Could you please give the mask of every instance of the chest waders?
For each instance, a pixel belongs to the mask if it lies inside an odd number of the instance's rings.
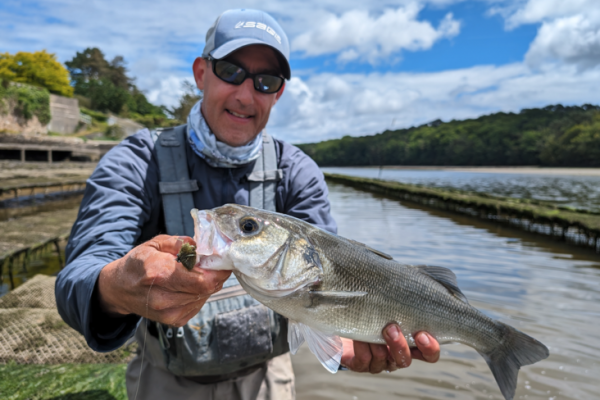
[[[262,363],[288,351],[286,319],[259,303],[247,294],[232,273],[221,290],[210,297],[197,315],[181,328],[175,328],[155,322],[158,338],[167,369],[175,375],[193,377],[222,375],[234,377],[236,372]],[[186,125],[153,133],[160,174],[159,188],[161,193],[167,234],[194,237],[194,229],[190,211],[194,206],[192,193],[200,189],[196,180],[190,180],[186,155]],[[275,211],[275,197],[277,181],[282,178],[282,172],[277,166],[275,144],[272,138],[263,132],[263,149],[251,172],[247,176],[249,191],[249,206]]]

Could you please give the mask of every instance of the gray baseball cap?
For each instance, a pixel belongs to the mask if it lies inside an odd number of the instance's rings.
[[[287,36],[275,19],[265,12],[251,9],[237,9],[226,11],[219,16],[207,32],[205,47],[202,54],[203,57],[211,56],[216,59],[220,59],[242,47],[255,44],[267,45],[276,50],[284,78],[289,80],[291,76],[289,61],[289,44]]]

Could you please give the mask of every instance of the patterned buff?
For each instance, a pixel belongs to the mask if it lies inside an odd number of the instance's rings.
[[[248,144],[238,147],[233,147],[217,140],[216,136],[212,133],[203,116],[200,110],[202,101],[200,100],[191,110],[187,122],[187,131],[188,139],[195,153],[205,160],[211,167],[230,168],[235,168],[246,164],[257,159],[260,154],[262,146],[262,132]]]

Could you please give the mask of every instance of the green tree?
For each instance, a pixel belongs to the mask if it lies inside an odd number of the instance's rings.
[[[130,93],[126,90],[116,86],[108,79],[93,79],[78,86],[78,90],[91,100],[92,105],[95,110],[105,112],[109,111],[116,114],[120,113],[124,106],[131,97]]]
[[[117,55],[110,62],[106,60],[104,53],[99,48],[87,48],[81,52],[77,52],[73,59],[65,63],[69,69],[76,94],[91,100],[90,107],[95,110],[104,112],[108,111],[136,119],[145,116],[152,116],[146,120],[154,120],[154,116],[165,119],[166,116],[162,108],[151,104],[140,90],[135,86],[133,77],[129,77],[124,56]]]
[[[573,166],[600,166],[600,107],[592,105],[565,107],[561,105],[553,105],[539,109],[525,109],[518,113],[497,113],[469,120],[444,122],[436,121],[421,126],[386,132],[372,136],[360,137],[349,137],[317,143],[298,145],[321,166],[402,165],[536,165]]]
[[[184,81],[182,84],[183,93],[179,100],[179,104],[171,109],[168,110],[170,114],[172,114],[174,118],[182,122],[186,121],[191,109],[202,97],[202,95],[194,84],[188,81]]]
[[[111,81],[114,86],[127,90],[129,90],[133,82],[127,75],[126,65],[123,56],[116,56],[110,63],[106,60],[103,52],[97,48],[87,48],[82,52],[76,52],[75,56],[72,60],[65,62],[77,93],[86,88],[85,84],[91,80],[100,80],[105,79]]]
[[[42,50],[34,53],[24,52],[19,52],[14,55],[8,53],[0,54],[0,79],[3,81],[11,81],[19,83],[23,83],[46,88],[49,92],[64,96],[71,97],[73,94],[73,87],[71,87],[69,79],[69,73],[61,63],[57,61],[55,55]]]

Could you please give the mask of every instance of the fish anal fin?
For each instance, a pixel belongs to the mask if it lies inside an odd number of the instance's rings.
[[[336,373],[339,369],[343,348],[342,342],[339,336],[329,335],[314,329],[302,323],[290,320],[290,324],[288,332],[288,339],[290,346],[290,350],[296,351],[305,339],[310,350],[327,370],[332,373]],[[293,336],[302,336],[302,341],[296,341],[293,343],[289,339],[296,340]],[[297,333],[289,334],[293,330],[297,330]]]
[[[385,259],[389,260],[393,260],[393,257],[385,253],[371,247],[363,243],[354,240],[348,239],[348,241],[352,243],[361,247],[363,247],[367,250]]]
[[[427,275],[442,285],[455,297],[464,302],[468,304],[468,301],[466,297],[461,291],[458,286],[457,280],[455,275],[450,269],[442,267],[434,266],[423,265],[414,266],[417,268],[423,273]]]

